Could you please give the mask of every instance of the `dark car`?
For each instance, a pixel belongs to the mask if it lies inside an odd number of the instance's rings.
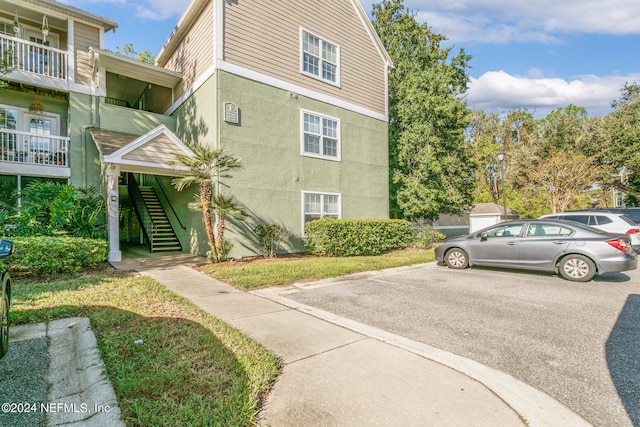
[[[9,312],[11,292],[11,281],[8,269],[5,263],[0,260],[0,272],[2,289],[0,304],[0,358],[2,358],[6,353],[8,349],[9,329]],[[9,255],[13,252],[13,243],[9,241],[0,239],[0,258],[3,258]]]
[[[569,220],[533,220],[507,221],[478,231],[474,233],[447,239],[435,249],[436,260],[442,265],[446,264],[451,268],[465,268],[473,265],[524,269],[555,272],[559,272],[565,279],[575,281],[589,281],[596,273],[600,274],[632,270],[637,267],[637,253],[631,249],[631,241],[628,234],[612,234]]]

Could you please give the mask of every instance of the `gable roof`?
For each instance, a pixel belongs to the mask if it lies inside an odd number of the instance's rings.
[[[157,174],[162,175],[180,175],[181,168],[170,164],[175,154],[185,154],[192,155],[191,150],[172,132],[165,125],[161,125],[142,135],[137,135],[96,128],[90,129],[90,133],[101,155],[103,162],[118,165],[122,171]]]
[[[362,6],[360,0],[351,0],[351,2],[363,24],[372,42],[378,51],[381,57],[386,64],[388,69],[393,68],[393,63],[390,57],[376,31],[371,21]]]

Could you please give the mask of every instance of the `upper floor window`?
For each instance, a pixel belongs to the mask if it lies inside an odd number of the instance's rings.
[[[12,129],[16,130],[17,118],[17,111],[14,109],[3,107],[0,106],[0,128]]]
[[[339,85],[339,54],[340,50],[339,46],[306,31],[302,29],[302,72],[313,76],[327,82],[334,84]]]
[[[302,113],[302,131],[301,154],[307,156],[325,158],[331,160],[340,160],[340,124],[338,119],[303,110]]]

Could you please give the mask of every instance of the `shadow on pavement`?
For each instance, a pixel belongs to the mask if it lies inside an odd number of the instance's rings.
[[[632,294],[628,298],[606,343],[606,359],[610,374],[619,396],[634,427],[640,427],[640,299],[640,295]]]

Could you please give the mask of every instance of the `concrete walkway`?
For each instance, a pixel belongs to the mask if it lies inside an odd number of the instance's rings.
[[[588,426],[583,419],[547,395],[501,372],[447,352],[289,300],[281,294],[282,289],[267,289],[251,292],[243,292],[196,271],[186,265],[204,260],[190,255],[129,255],[119,263],[113,263],[117,269],[134,270],[152,277],[172,291],[184,297],[208,313],[225,321],[259,342],[283,360],[284,368],[266,402],[260,417],[260,426],[394,426]]]

